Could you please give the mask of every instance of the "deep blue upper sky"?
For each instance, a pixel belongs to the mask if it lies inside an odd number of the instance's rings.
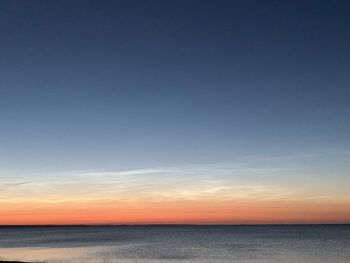
[[[4,169],[105,169],[149,167],[163,165],[224,162],[252,155],[283,155],[329,151],[347,151],[350,146],[350,1],[198,1],[131,1],[2,1],[0,4],[0,166]]]

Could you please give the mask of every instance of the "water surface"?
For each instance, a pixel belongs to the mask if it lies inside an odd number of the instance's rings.
[[[36,260],[74,262],[138,262],[160,263],[165,262],[222,262],[257,263],[348,263],[350,258],[350,225],[291,225],[287,226],[94,226],[64,227],[38,227],[0,228],[0,257],[4,259],[23,260]]]

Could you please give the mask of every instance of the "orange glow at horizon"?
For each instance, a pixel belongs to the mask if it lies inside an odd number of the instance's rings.
[[[48,224],[264,224],[313,223],[350,223],[350,208],[348,204],[299,201],[238,201],[226,202],[216,201],[199,201],[149,201],[142,203],[121,203],[111,201],[101,202],[76,202],[49,204],[32,203],[10,204],[1,204],[0,209],[0,224],[5,225],[19,225],[23,224],[27,225]]]
[[[334,180],[334,177],[324,175],[324,180],[316,180],[320,173],[301,170],[273,168],[237,167],[233,164],[215,165],[208,166],[172,167],[161,167],[149,169],[118,171],[75,171],[29,174],[21,180],[11,176],[1,182],[0,189],[0,224],[6,225],[55,224],[249,224],[326,223],[350,223],[350,197],[348,193],[349,178],[343,176],[341,180]]]

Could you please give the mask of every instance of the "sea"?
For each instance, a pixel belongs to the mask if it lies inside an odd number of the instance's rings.
[[[36,262],[41,261],[53,263],[82,263],[86,262],[115,263],[136,263],[195,262],[212,263],[216,262],[259,263],[350,263],[350,225],[259,225],[255,226],[189,225],[170,225],[118,226],[59,226],[25,227],[0,227],[0,260],[15,260]]]

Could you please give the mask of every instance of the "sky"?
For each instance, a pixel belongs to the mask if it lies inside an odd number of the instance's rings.
[[[156,223],[237,224],[293,223],[350,223],[350,48],[350,1],[299,0],[291,1],[246,1],[152,0],[85,1],[3,0],[0,4],[0,224],[133,224]]]

